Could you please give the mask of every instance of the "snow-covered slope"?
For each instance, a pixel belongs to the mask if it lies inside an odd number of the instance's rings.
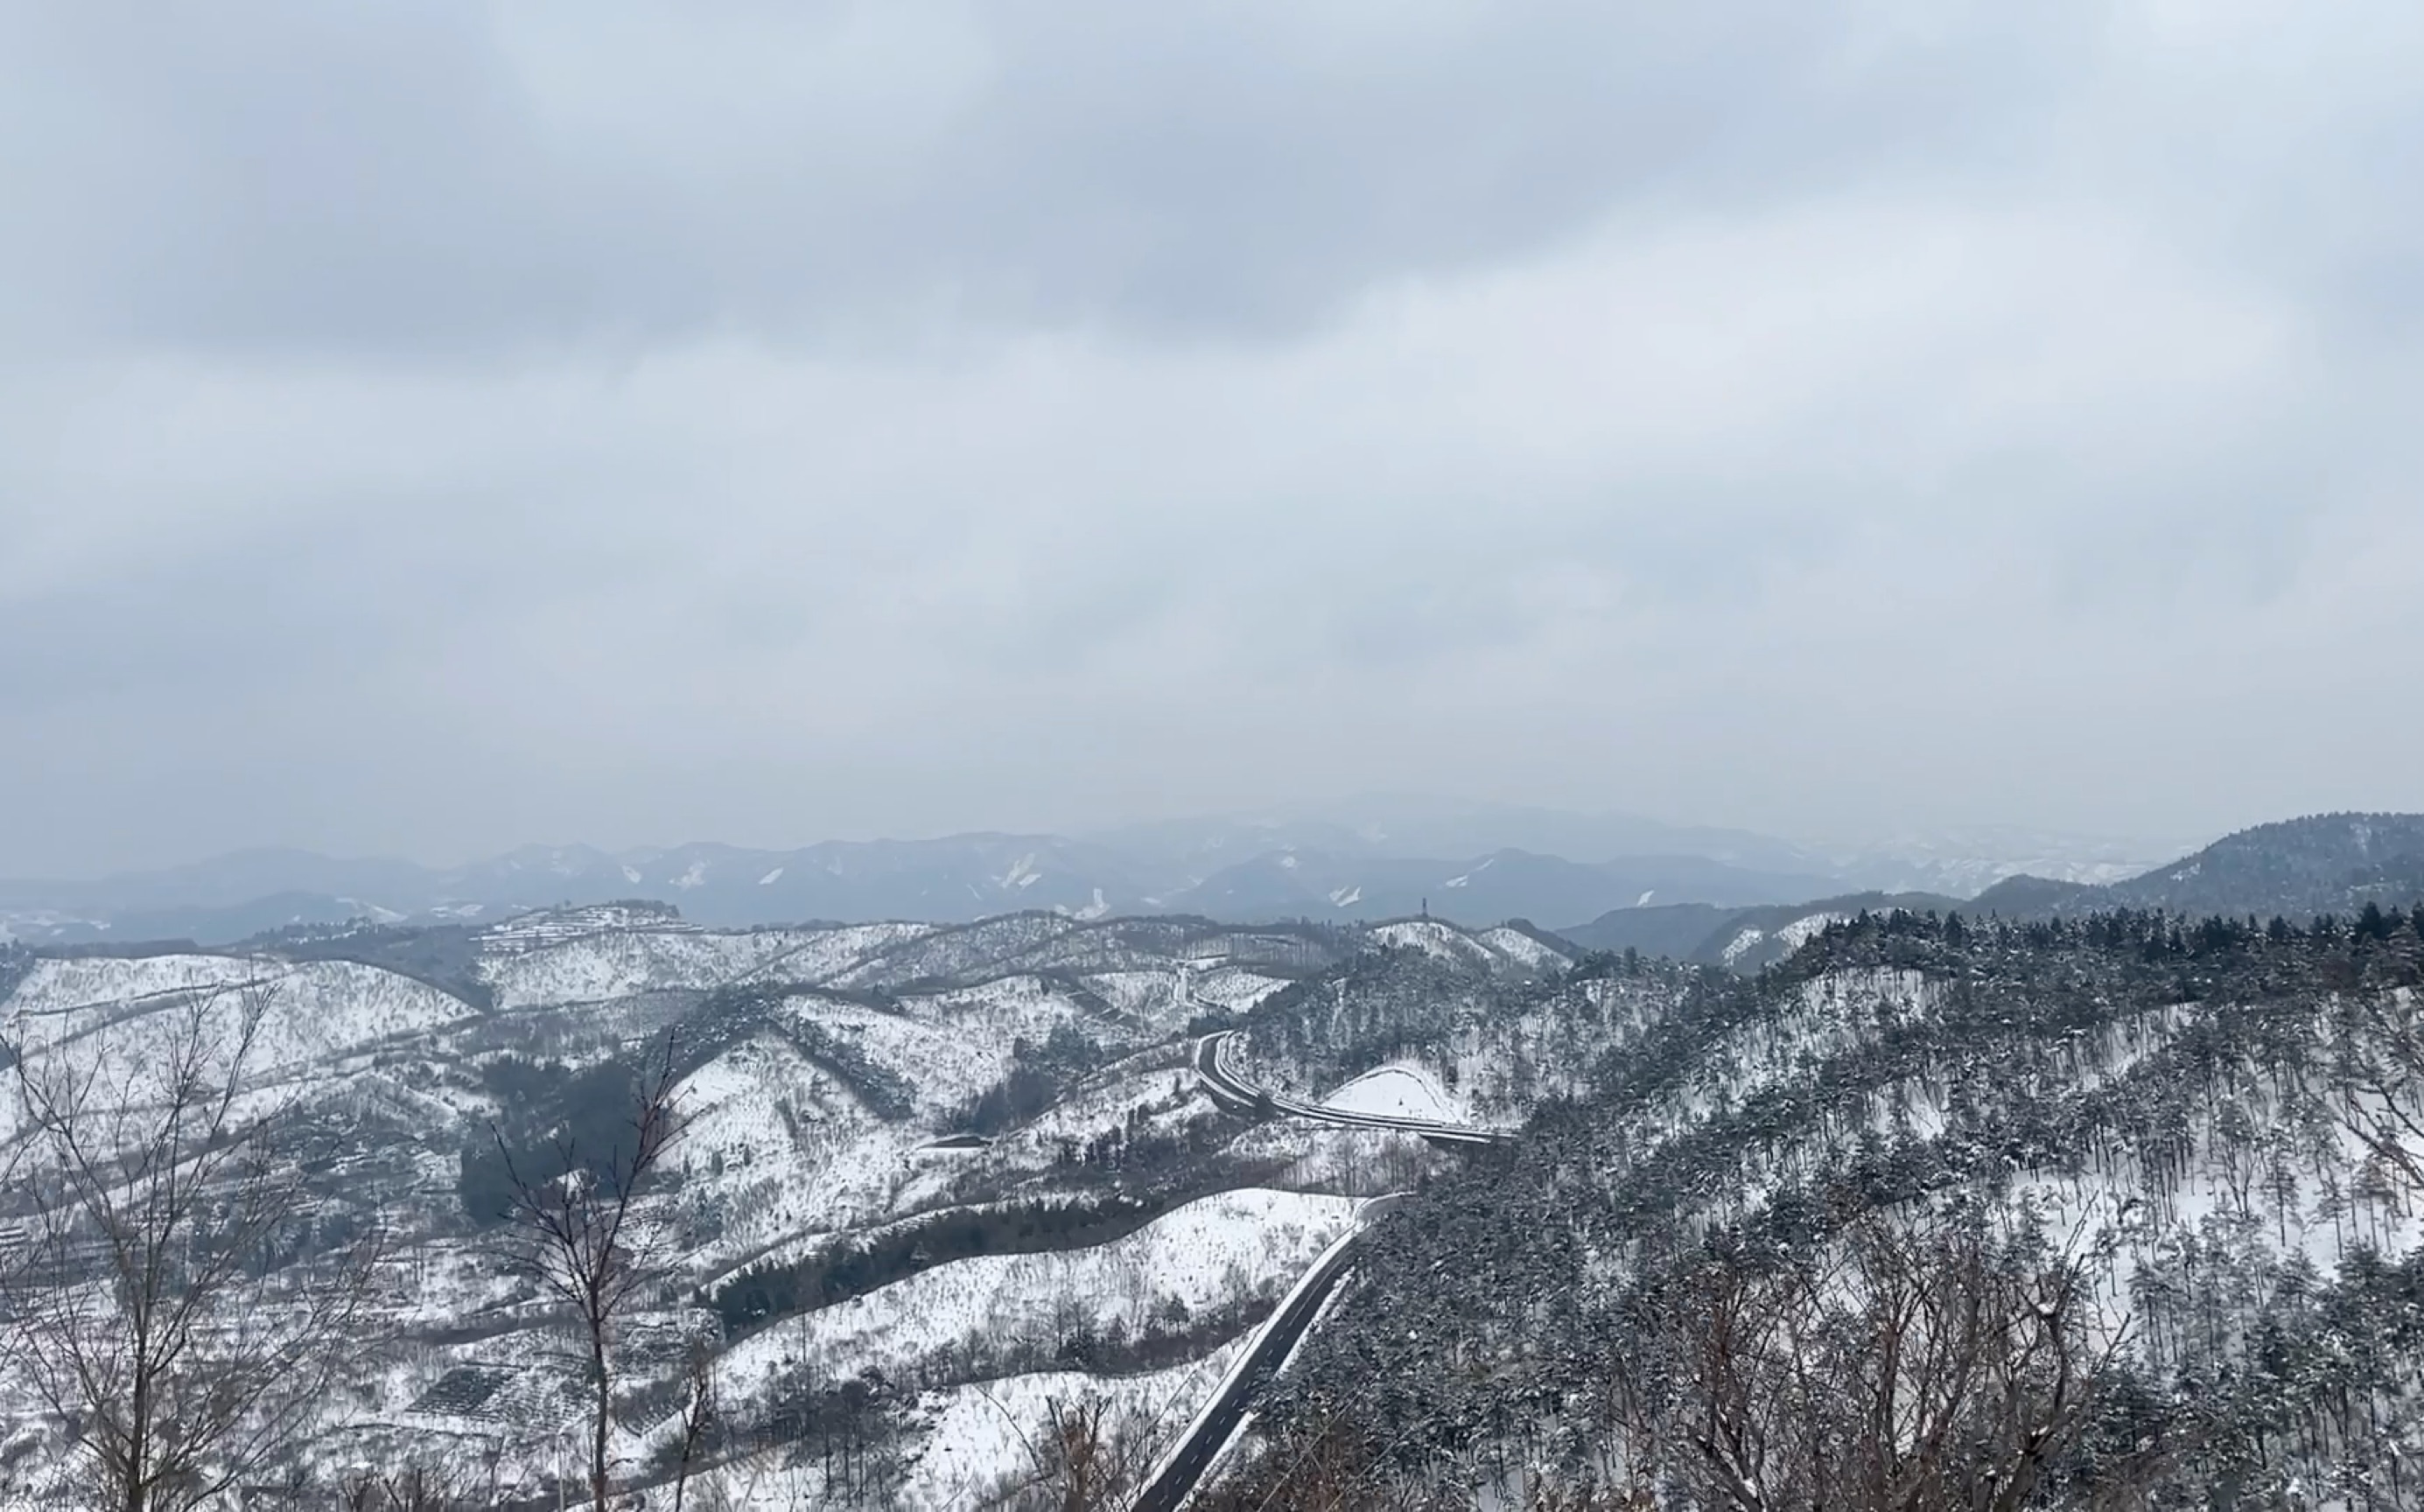
[[[890,1447],[851,1460],[911,1504],[1014,1469],[973,1424],[972,1405],[994,1399],[1022,1413],[1079,1391],[1157,1404],[1184,1423],[1236,1335],[1343,1227],[1376,1180],[1413,1182],[1456,1157],[1420,1144],[1256,1121],[1214,1104],[1190,1070],[1189,1022],[1251,1013],[1377,960],[1434,964],[1471,985],[1546,982],[1564,960],[1526,933],[1411,920],[1382,931],[1024,914],[951,926],[906,923],[731,931],[694,928],[658,905],[603,903],[528,914],[501,924],[298,931],[247,951],[8,956],[0,965],[0,1027],[34,1070],[71,1065],[136,1087],[183,1027],[199,1022],[226,1066],[248,1015],[257,1031],[240,1057],[239,1116],[272,1118],[307,1172],[292,1249],[383,1228],[375,1349],[345,1398],[350,1425],[313,1451],[319,1467],[416,1456],[442,1443],[448,1464],[483,1464],[518,1495],[549,1497],[556,1442],[582,1411],[581,1377],[498,1216],[507,1152],[544,1166],[557,1136],[612,1143],[630,1088],[671,1057],[681,1129],[630,1230],[663,1272],[628,1325],[619,1377],[631,1400],[615,1453],[636,1467],[662,1439],[657,1409],[693,1346],[713,1350],[736,1425],[774,1436],[805,1392],[860,1390],[853,1421]],[[1417,1058],[1344,1096],[1450,1107],[1452,1077]],[[794,1484],[779,1452],[751,1467],[762,1484]],[[1094,1362],[1090,1373],[1051,1370],[1076,1348]],[[1475,1075],[1491,1052],[1475,1042],[1459,1052]],[[0,1244],[24,1219],[0,1213]]]
[[[1177,1208],[1123,1238],[1090,1249],[1032,1254],[980,1256],[934,1267],[882,1289],[755,1333],[729,1351],[720,1365],[732,1391],[748,1391],[785,1361],[822,1357],[894,1374],[956,1346],[999,1347],[1026,1336],[1049,1352],[1075,1320],[1133,1335],[1247,1299],[1274,1297],[1352,1221],[1356,1202],[1344,1198],[1245,1188],[1215,1195]]]
[[[1341,1086],[1322,1100],[1323,1106],[1345,1111],[1446,1122],[1468,1122],[1469,1112],[1420,1066],[1388,1066],[1366,1073]]]

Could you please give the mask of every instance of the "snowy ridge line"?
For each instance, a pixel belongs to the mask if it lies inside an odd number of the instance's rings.
[[[18,1018],[56,1017],[81,1011],[121,1011],[120,1016],[176,1006],[194,997],[272,986],[295,971],[294,964],[276,958],[225,951],[195,950],[143,957],[40,958],[0,1003]],[[130,990],[112,992],[97,983],[113,975],[131,978]]]
[[[1222,1030],[1199,1040],[1194,1059],[1198,1075],[1215,1101],[1244,1109],[1266,1106],[1294,1117],[1348,1127],[1381,1129],[1419,1135],[1428,1138],[1468,1144],[1506,1143],[1520,1138],[1518,1132],[1409,1117],[1361,1113],[1307,1103],[1257,1087],[1237,1075],[1228,1062],[1228,1042],[1237,1031]]]
[[[1251,1342],[1223,1375],[1199,1412],[1154,1469],[1129,1512],[1180,1512],[1243,1424],[1243,1401],[1255,1377],[1268,1367],[1274,1375],[1301,1341],[1327,1289],[1339,1278],[1349,1251],[1367,1233],[1368,1220],[1403,1200],[1402,1192],[1369,1200],[1358,1210],[1355,1224],[1321,1252],[1251,1338]],[[1268,1346],[1293,1329],[1278,1361],[1268,1359]],[[1216,1425],[1225,1412],[1232,1419],[1223,1428]]]

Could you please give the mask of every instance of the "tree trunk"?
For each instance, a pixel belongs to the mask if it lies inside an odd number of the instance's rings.
[[[607,1456],[611,1406],[610,1383],[604,1347],[604,1330],[601,1325],[592,1330],[592,1350],[597,1387],[596,1415],[593,1431],[591,1475],[593,1501],[600,1512],[607,1508],[608,1469]]]
[[[146,1440],[151,1403],[149,1373],[140,1365],[140,1353],[133,1387],[128,1437],[124,1462],[123,1512],[144,1512],[144,1485],[149,1446]]]

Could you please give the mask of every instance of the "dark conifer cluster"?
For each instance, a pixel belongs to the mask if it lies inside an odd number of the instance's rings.
[[[1721,1278],[1737,1312],[1799,1341],[1762,1358],[1771,1371],[1822,1358],[1845,1381],[1876,1363],[1844,1344],[1900,1254],[1964,1249],[2007,1299],[2075,1276],[2057,1330],[2073,1380],[2058,1389],[2042,1347],[2003,1396],[1951,1409],[1949,1439],[1987,1471],[1985,1412],[2049,1411],[2024,1505],[2242,1503],[2309,1496],[2364,1507],[2416,1505],[2424,1421],[2424,1254],[2416,1250],[2424,1147],[2424,913],[2368,904],[2352,917],[2194,919],[2136,910],[2018,924],[1894,912],[1834,923],[1783,963],[1747,980],[1603,955],[1551,981],[1488,994],[1436,965],[1377,958],[1257,1017],[1257,1047],[1335,1073],[1361,1060],[1521,1024],[1597,1030],[1573,1091],[1542,1096],[1520,1144],[1475,1154],[1387,1218],[1326,1326],[1268,1403],[1255,1494],[1313,1495],[1301,1466],[1352,1466],[1366,1504],[1420,1506],[1488,1486],[1552,1485],[1575,1497],[1651,1494],[1676,1507],[1754,1505],[1715,1477],[1709,1360],[1711,1277]],[[1789,1380],[1729,1377],[1728,1402],[1784,1402]],[[1813,1462],[1850,1463],[1849,1429],[1801,1445]],[[1995,1336],[2007,1350],[2031,1311]]]

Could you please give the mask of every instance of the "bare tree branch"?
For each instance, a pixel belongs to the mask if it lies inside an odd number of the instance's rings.
[[[675,1036],[669,1030],[656,1065],[635,1089],[630,1142],[590,1156],[566,1137],[553,1141],[554,1173],[527,1172],[500,1131],[493,1131],[512,1189],[512,1216],[522,1243],[517,1260],[521,1269],[573,1314],[582,1331],[592,1392],[588,1474],[593,1503],[604,1508],[611,1489],[610,1440],[614,1423],[613,1390],[616,1333],[636,1297],[661,1275],[662,1256],[655,1236],[642,1232],[637,1203],[680,1131]]]
[[[131,1512],[166,1512],[203,1504],[289,1458],[325,1421],[333,1381],[365,1348],[366,1306],[381,1239],[375,1231],[339,1252],[280,1265],[280,1240],[312,1215],[292,1106],[257,1106],[245,1079],[273,998],[260,984],[186,995],[175,1005],[44,1042],[22,1020],[9,1045],[21,1145],[10,1202],[24,1216],[25,1249],[1,1297],[7,1357],[106,1488],[109,1504]]]

